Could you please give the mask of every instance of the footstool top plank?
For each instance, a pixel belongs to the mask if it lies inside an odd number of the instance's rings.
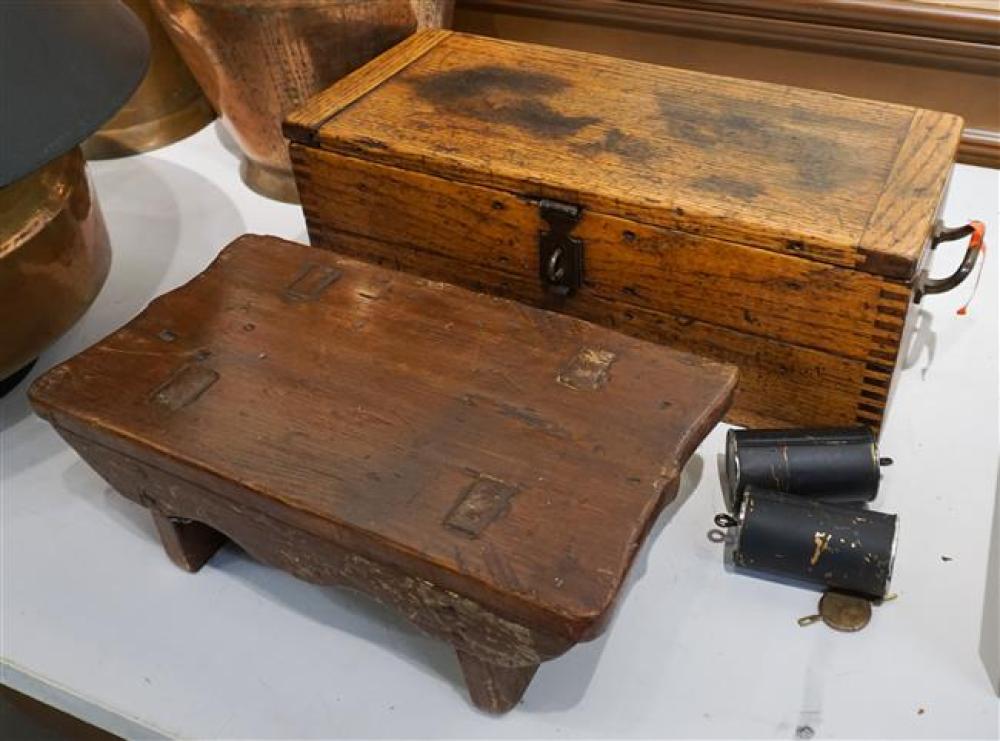
[[[681,466],[726,409],[735,387],[736,370],[563,316],[403,274],[278,239],[248,235],[229,245],[203,274],[154,302],[128,325],[41,378],[30,391],[35,408],[61,428],[181,476],[230,501],[235,511],[262,511],[487,604],[491,609],[579,638],[595,630],[609,611],[637,549],[660,509],[674,493]]]

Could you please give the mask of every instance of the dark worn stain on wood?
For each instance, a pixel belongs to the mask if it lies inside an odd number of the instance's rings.
[[[194,402],[219,379],[219,373],[198,363],[189,363],[181,367],[165,382],[154,390],[151,396],[151,401],[172,411],[176,411]]]
[[[692,185],[698,189],[705,190],[743,200],[751,200],[762,192],[761,186],[753,183],[723,177],[716,175],[712,175],[694,180]]]
[[[637,136],[630,134],[615,126],[604,132],[603,136],[598,141],[574,143],[570,145],[573,150],[585,156],[591,157],[605,153],[614,155],[640,163],[646,163],[655,156],[656,150],[650,142]]]
[[[498,65],[480,65],[442,72],[412,81],[420,93],[432,101],[449,103],[464,100],[479,94],[497,91],[503,91],[533,96],[544,95],[553,95],[562,91],[571,84],[567,79],[542,72],[520,70]]]
[[[483,65],[427,75],[410,81],[420,96],[429,101],[444,112],[477,120],[504,123],[539,137],[566,137],[599,122],[599,118],[591,116],[573,116],[559,112],[545,99],[569,86],[570,82],[554,75],[516,70],[498,66]]]
[[[808,123],[830,123],[817,115],[802,111],[794,118],[788,117],[786,109],[762,102],[752,102],[715,98],[714,106],[706,108],[701,100],[697,106],[672,94],[660,94],[658,98],[662,124],[672,137],[696,144],[707,149],[735,150],[754,153],[766,152],[793,172],[797,186],[817,191],[831,190],[850,182],[861,167],[860,159],[865,155],[856,148],[845,147],[825,136],[816,135],[810,128]]]
[[[609,380],[610,369],[616,358],[615,354],[607,350],[590,348],[582,348],[560,372],[556,378],[559,383],[575,390],[586,390],[591,391],[598,390],[606,386]]]
[[[662,122],[668,132],[675,138],[706,147],[737,145],[763,147],[773,144],[775,140],[775,132],[768,128],[762,128],[759,121],[753,117],[731,110],[724,112],[707,111],[695,107],[690,103],[671,94],[662,94],[657,98],[662,117]]]
[[[517,492],[518,488],[493,477],[482,475],[469,486],[444,521],[445,525],[470,537],[477,538],[489,524],[506,512],[510,501]]]

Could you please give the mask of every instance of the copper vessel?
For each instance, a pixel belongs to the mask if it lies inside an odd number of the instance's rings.
[[[149,68],[140,86],[120,111],[83,145],[84,154],[90,160],[121,157],[158,148],[182,139],[200,130],[215,118],[214,111],[161,25],[148,0],[123,0],[141,21],[149,36],[151,55]]]
[[[151,0],[166,30],[245,155],[242,171],[243,179],[254,190],[282,201],[299,201],[280,124],[285,115],[313,95],[419,29],[450,24],[453,0]]]
[[[78,320],[97,295],[108,273],[111,255],[106,228],[89,182],[81,149],[76,147],[46,165],[0,190],[0,318],[0,379],[6,379],[30,362]]]

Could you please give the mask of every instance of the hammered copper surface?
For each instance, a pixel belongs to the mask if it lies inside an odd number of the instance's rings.
[[[34,173],[0,190],[0,378],[5,378],[29,362],[77,321],[94,299],[104,282],[110,265],[110,249],[103,219],[87,178],[83,156],[77,147]]]
[[[291,202],[298,201],[286,144],[281,132],[282,117],[311,96],[421,28],[438,27],[450,22],[452,0],[230,0],[151,0],[167,31],[246,156],[242,174],[248,185],[265,195]]]
[[[83,145],[84,154],[90,160],[121,157],[158,148],[189,136],[202,128],[215,118],[215,114],[194,78],[169,39],[147,0],[123,0],[142,22],[149,36],[151,51],[150,66],[139,88],[119,112]]]

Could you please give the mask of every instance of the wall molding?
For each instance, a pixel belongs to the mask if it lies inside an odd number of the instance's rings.
[[[822,3],[792,2],[788,0],[710,0],[703,2],[675,0],[458,0],[458,7],[471,10],[623,27],[652,32],[681,34],[714,39],[846,55],[877,60],[990,75],[1000,75],[1000,13],[949,6],[924,4],[905,0],[833,0]]]
[[[1000,168],[1000,131],[992,131],[987,129],[967,128],[963,131],[960,145],[959,158],[962,163],[987,167]]]

